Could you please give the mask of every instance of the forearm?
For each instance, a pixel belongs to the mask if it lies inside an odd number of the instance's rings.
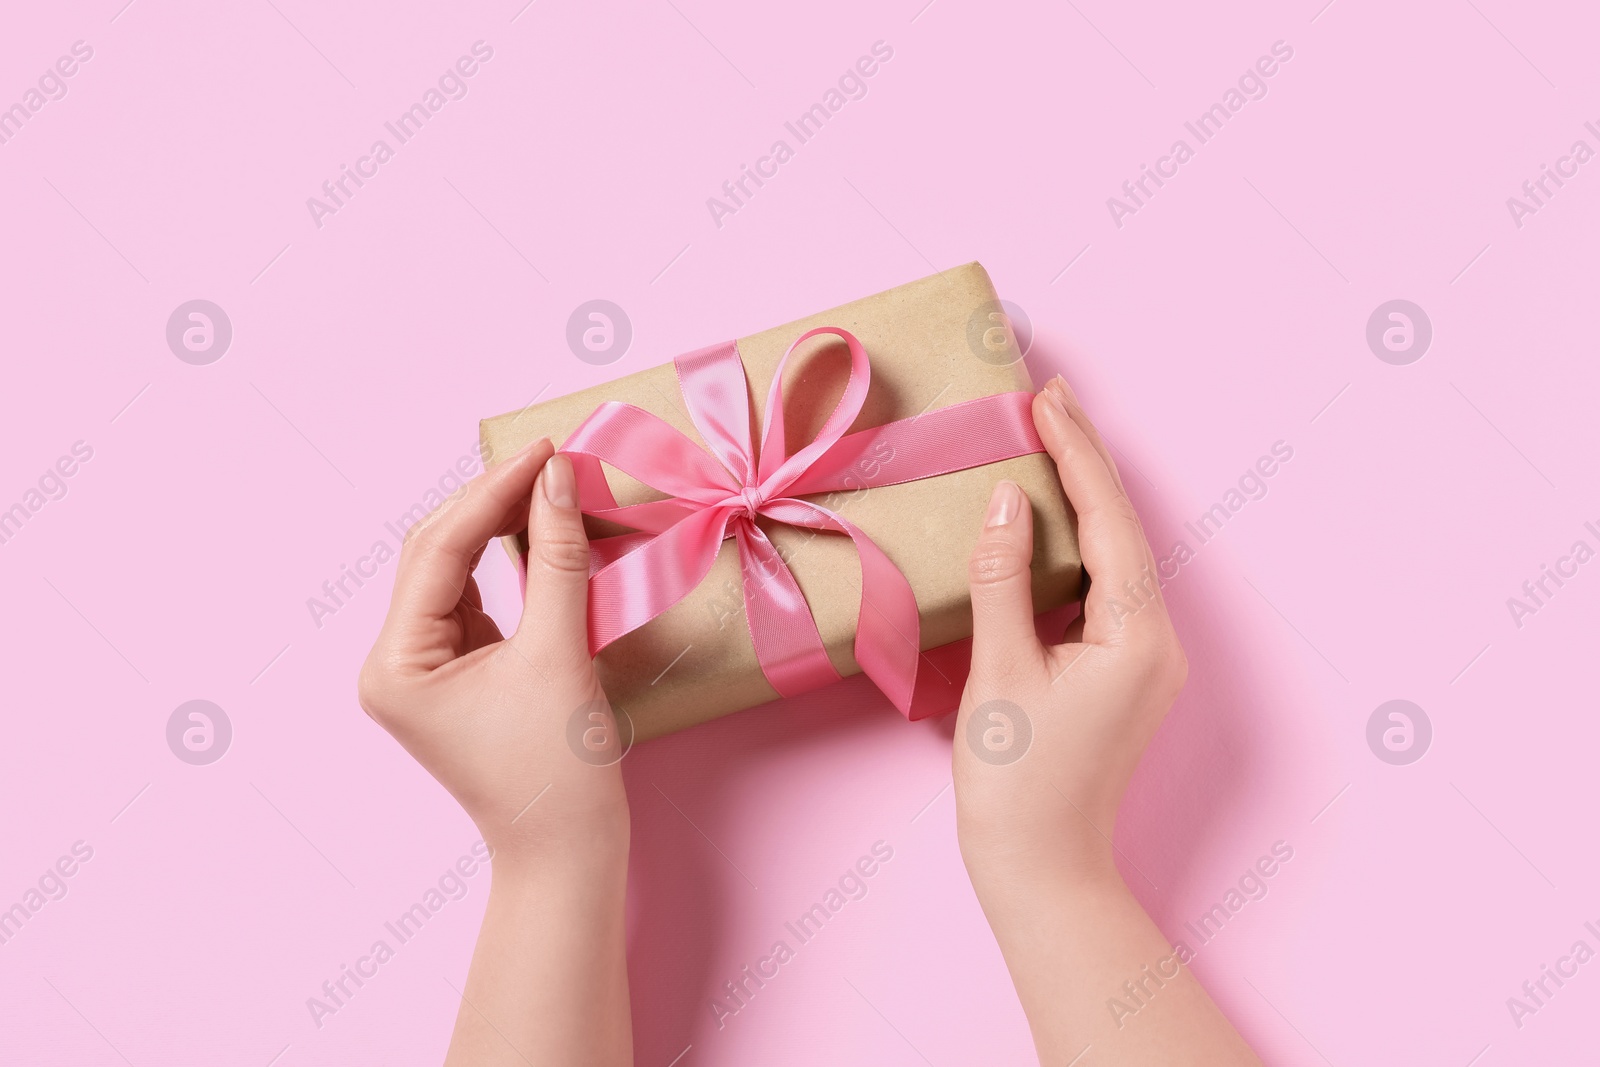
[[[625,954],[624,910],[627,852],[626,847],[554,862],[514,864],[496,859],[488,906],[474,953],[446,1064],[460,1067],[485,1065],[607,1067],[632,1064],[631,1025]]]
[[[1001,948],[1030,1025],[1041,1064],[1045,1067],[1152,1064],[1162,1067],[1214,1067],[1259,1063],[1128,889],[1107,855],[1101,862],[1034,866],[986,864],[982,858],[968,857],[974,885]]]

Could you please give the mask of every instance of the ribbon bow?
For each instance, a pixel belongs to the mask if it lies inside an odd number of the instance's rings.
[[[907,718],[921,717],[912,709],[921,639],[916,599],[904,575],[863,531],[835,512],[802,496],[903,483],[1042,451],[1030,414],[1031,393],[1017,392],[988,396],[847,435],[846,431],[859,415],[870,385],[870,360],[860,341],[844,329],[827,326],[809,330],[793,342],[773,373],[759,454],[753,446],[747,378],[735,341],[680,356],[674,363],[687,410],[709,452],[654,415],[628,403],[605,401],[574,431],[560,450],[573,461],[583,513],[639,531],[592,542],[589,590],[589,642],[593,654],[675,605],[705,578],[726,538],[734,538],[740,555],[746,620],[762,672],[780,696],[796,695],[838,680],[809,608],[785,560],[755,520],[759,518],[850,536],[860,557],[862,581],[854,654],[861,668]],[[852,367],[845,391],[814,440],[791,455],[786,446],[782,383],[785,366],[801,342],[827,333],[848,345]],[[667,499],[619,507],[606,480],[601,460],[668,495]]]

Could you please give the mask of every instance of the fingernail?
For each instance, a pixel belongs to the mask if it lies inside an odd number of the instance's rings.
[[[1063,407],[1076,402],[1077,398],[1071,387],[1059,373],[1050,383]]]
[[[557,507],[570,508],[578,506],[574,472],[570,462],[565,456],[555,455],[548,461],[543,472],[545,494],[548,501]]]
[[[1058,380],[1053,378],[1045,384],[1040,393],[1050,407],[1054,408],[1060,415],[1067,416],[1067,412],[1062,398],[1056,384]]]
[[[1015,482],[1003,480],[997,484],[991,499],[985,521],[985,528],[992,528],[1006,525],[1015,519],[1020,509],[1021,491]]]

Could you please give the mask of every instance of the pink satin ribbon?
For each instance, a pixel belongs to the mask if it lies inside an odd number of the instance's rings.
[[[777,367],[765,407],[765,434],[758,454],[753,445],[748,384],[735,341],[680,356],[674,363],[687,409],[709,452],[653,414],[617,400],[604,402],[574,431],[560,450],[574,462],[583,513],[640,531],[592,542],[588,635],[592,654],[658,616],[693,590],[707,574],[725,539],[735,538],[740,555],[746,620],[762,671],[778,694],[791,697],[838,680],[804,597],[783,558],[754,518],[849,535],[859,553],[862,581],[854,654],[863,671],[909,719],[930,713],[915,702],[920,644],[919,616],[913,592],[903,574],[863,531],[833,511],[800,496],[904,483],[1043,451],[1031,418],[1031,393],[1015,392],[984,397],[846,435],[861,410],[870,382],[870,359],[858,339],[844,329],[820,326],[796,338]],[[782,381],[786,362],[801,343],[822,333],[837,336],[848,345],[852,368],[844,393],[815,439],[790,456],[785,439]],[[669,495],[669,499],[619,507],[600,466],[602,461]]]

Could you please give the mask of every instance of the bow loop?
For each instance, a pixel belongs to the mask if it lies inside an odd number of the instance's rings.
[[[839,441],[861,412],[870,384],[870,361],[864,348],[854,335],[840,328],[825,326],[806,331],[791,344],[775,369],[765,409],[765,428],[759,464],[759,477],[762,484],[769,487],[773,496],[782,495],[794,481]],[[845,390],[815,439],[792,456],[787,455],[782,382],[788,361],[805,341],[826,333],[845,340],[851,359],[851,372]]]

